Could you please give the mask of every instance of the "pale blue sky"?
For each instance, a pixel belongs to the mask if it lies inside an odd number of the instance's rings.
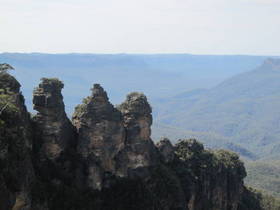
[[[183,53],[206,54],[246,54],[269,55],[280,55],[280,0],[0,0],[0,52],[44,52],[55,53],[76,52],[99,53]]]

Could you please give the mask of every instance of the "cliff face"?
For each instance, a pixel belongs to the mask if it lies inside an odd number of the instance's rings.
[[[123,210],[127,209],[134,210],[248,210],[245,200],[251,196],[244,187],[243,180],[246,174],[243,164],[235,154],[225,151],[206,151],[201,144],[195,140],[182,140],[173,146],[168,139],[163,139],[155,146],[151,138],[152,111],[146,97],[139,93],[130,93],[124,103],[116,108],[109,102],[107,95],[101,86],[97,84],[93,86],[91,95],[84,99],[83,103],[77,106],[71,122],[65,113],[63,99],[61,92],[63,85],[58,79],[44,79],[34,91],[34,109],[39,112],[31,119],[24,105],[23,97],[19,91],[20,85],[13,77],[4,73],[0,77],[0,167],[0,210],[59,210],[63,209],[72,210]]]
[[[100,85],[97,84],[93,87],[91,96],[84,99],[84,103],[76,107],[73,117],[73,123],[79,132],[77,148],[78,152],[82,157],[85,167],[86,172],[84,176],[85,186],[95,189],[101,189],[105,181],[105,174],[123,176],[127,173],[118,166],[116,160],[121,151],[123,150],[125,142],[125,136],[121,113],[116,109],[113,106],[108,100],[107,94]],[[83,182],[83,176],[79,179]]]
[[[155,165],[158,159],[157,155],[157,151],[150,137],[151,135],[151,127],[152,121],[151,108],[147,100],[146,96],[140,93],[130,93],[127,97],[125,102],[121,104],[118,108],[121,112],[123,116],[123,122],[125,130],[125,154],[127,159],[126,163],[124,159],[120,164],[124,164],[128,171],[128,175],[131,177],[138,176],[142,177],[147,175],[147,168]]]
[[[243,191],[243,179],[246,175],[245,169],[242,162],[241,162],[236,154],[226,151],[222,151],[211,152],[204,149],[202,144],[192,139],[190,140],[179,141],[175,146],[175,152],[177,159],[176,159],[168,165],[173,169],[181,180],[188,204],[188,208],[191,210],[200,209],[210,209],[217,210],[224,209],[237,210]]]
[[[34,148],[33,150],[35,166],[39,175],[45,180],[58,182],[63,181],[67,181],[71,182],[73,172],[71,171],[72,163],[69,156],[73,155],[75,153],[76,141],[76,132],[70,121],[67,117],[64,108],[63,98],[61,94],[61,91],[63,87],[63,83],[56,79],[49,79],[43,78],[38,87],[34,90],[33,99],[34,109],[38,111],[36,115],[33,117],[34,137]]]
[[[84,99],[83,104],[77,106],[72,120],[78,131],[78,152],[82,157],[84,163],[86,163],[85,167],[86,173],[86,180],[85,186],[95,189],[101,189],[106,183],[106,177],[111,176],[135,178],[148,176],[148,167],[155,165],[157,158],[157,152],[153,143],[150,138],[151,132],[150,127],[152,123],[151,109],[144,94],[134,93],[127,96],[127,100],[116,109],[108,100],[107,94],[100,85],[95,84],[92,90],[92,95]]]
[[[32,142],[32,131],[30,117],[24,104],[24,99],[19,91],[20,85],[13,77],[7,74],[0,74],[0,210],[6,210],[10,209],[17,210],[21,209],[23,210],[27,210],[31,208],[31,186],[34,180],[34,172],[31,160]]]

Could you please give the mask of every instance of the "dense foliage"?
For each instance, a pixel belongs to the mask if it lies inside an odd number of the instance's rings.
[[[251,209],[258,210],[280,210],[280,200],[276,199],[276,198],[261,191],[248,187],[247,186],[244,190],[241,204],[239,208],[239,210],[253,210]]]
[[[15,69],[10,65],[6,63],[2,63],[1,65],[0,63],[0,72],[1,74],[6,73],[8,72],[6,71],[13,70]]]
[[[271,161],[266,160],[268,161],[254,161],[256,162],[248,161],[246,163],[246,168],[248,175],[245,180],[246,184],[255,188],[264,190],[273,195],[280,198],[280,161],[274,160],[275,161],[269,160]]]

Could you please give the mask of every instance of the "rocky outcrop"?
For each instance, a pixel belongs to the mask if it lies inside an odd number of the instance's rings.
[[[180,181],[183,188],[186,204],[188,210],[202,210],[206,209],[219,210],[223,209],[228,210],[233,210],[242,209],[240,206],[244,188],[243,183],[243,179],[246,175],[245,169],[243,163],[241,162],[236,154],[226,151],[221,150],[213,152],[204,149],[203,145],[194,139],[185,140],[181,140],[174,146],[170,143],[168,139],[162,139],[157,145],[165,162],[176,172],[176,174]]]
[[[152,120],[151,109],[146,97],[142,94],[138,93],[133,93],[128,95],[126,101],[120,105],[117,110],[109,101],[107,94],[99,84],[95,84],[92,90],[92,95],[84,99],[83,104],[76,107],[72,120],[78,131],[78,153],[82,156],[84,164],[86,162],[86,181],[85,185],[94,189],[101,189],[106,183],[106,177],[110,176],[134,178],[148,176],[149,167],[154,166],[158,160],[157,155],[157,151],[150,137]]]
[[[156,148],[157,147],[159,151],[162,156],[164,163],[170,163],[174,161],[175,157],[175,150],[173,146],[168,138],[163,138],[156,144]]]
[[[205,209],[222,210],[220,209],[233,210],[237,210],[240,203],[242,193],[244,188],[243,185],[243,179],[246,175],[244,166],[237,155],[231,152],[221,150],[214,152],[209,151],[204,149],[202,144],[193,139],[189,140],[181,140],[175,146],[175,153],[178,158],[175,162],[171,163],[170,166],[174,170],[181,181],[185,194],[189,210]]]
[[[24,104],[24,99],[20,92],[20,85],[15,78],[5,73],[1,73],[0,76],[0,210],[6,210],[10,209],[17,210],[29,210],[31,207],[31,187],[34,180],[34,172],[31,160],[32,142],[32,131],[29,112],[28,113]]]
[[[124,148],[125,140],[125,136],[121,113],[116,109],[113,106],[108,99],[107,94],[99,84],[95,84],[92,90],[92,95],[83,100],[83,104],[76,107],[72,120],[77,129],[79,134],[77,147],[78,153],[82,156],[83,160],[86,164],[86,186],[95,189],[101,189],[105,180],[105,174],[123,176],[127,173],[119,167],[116,161],[119,154]]]
[[[33,117],[35,134],[34,143],[34,147],[35,165],[38,170],[40,175],[45,179],[60,182],[61,180],[70,182],[73,173],[71,170],[72,164],[68,157],[71,156],[75,153],[76,143],[76,134],[75,129],[68,118],[65,112],[64,107],[63,99],[61,91],[64,86],[62,82],[57,79],[51,79],[43,78],[38,87],[34,90],[33,99],[34,109],[39,112]]]
[[[155,146],[151,138],[152,111],[146,97],[140,93],[130,93],[124,103],[116,108],[109,102],[107,94],[100,85],[96,84],[92,89],[92,94],[83,101],[76,109],[71,122],[65,113],[62,93],[63,83],[56,79],[44,79],[34,91],[34,109],[39,112],[31,119],[24,105],[24,100],[19,91],[20,85],[13,77],[7,74],[0,74],[0,203],[0,210],[59,210],[63,209],[84,210],[123,210],[127,209],[136,210],[248,210],[253,201],[256,209],[262,209],[254,193],[246,189],[243,184],[243,179],[246,175],[244,165],[235,154],[227,151],[209,151],[204,149],[203,145],[193,139],[179,141],[174,147],[168,139],[161,139]]]
[[[135,92],[128,95],[124,103],[121,104],[118,108],[121,112],[123,116],[124,125],[126,133],[125,146],[125,153],[127,156],[127,163],[125,163],[128,170],[129,176],[145,176],[146,170],[147,168],[155,165],[158,160],[158,156],[157,151],[151,139],[151,132],[152,116],[151,114],[152,110],[147,100],[146,96],[140,93]]]

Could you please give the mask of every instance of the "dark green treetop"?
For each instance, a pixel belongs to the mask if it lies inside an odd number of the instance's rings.
[[[14,68],[10,65],[6,63],[2,63],[1,65],[0,63],[0,73],[7,73],[7,71],[12,70],[14,70]]]

